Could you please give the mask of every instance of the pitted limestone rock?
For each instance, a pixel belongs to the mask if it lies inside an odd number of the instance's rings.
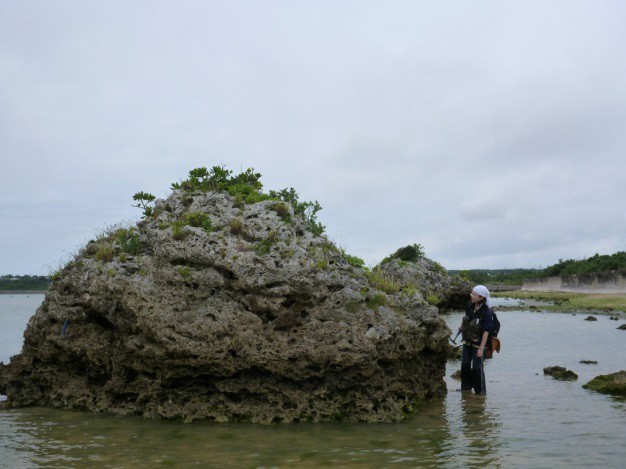
[[[408,301],[400,294],[387,297],[383,306],[368,306],[374,296],[382,294],[369,284],[363,271],[348,264],[341,253],[325,237],[312,234],[290,206],[277,209],[274,200],[239,206],[227,193],[199,192],[191,194],[178,190],[167,199],[156,201],[155,214],[137,225],[141,249],[138,255],[116,255],[106,260],[93,258],[103,241],[91,242],[56,277],[43,303],[29,323],[22,352],[0,368],[0,392],[7,395],[8,406],[43,405],[129,415],[195,420],[271,422],[350,420],[355,421],[397,421],[414,412],[417,401],[444,393],[445,352],[449,330],[435,309],[419,298]],[[205,213],[211,221],[212,230],[187,225],[175,231],[175,222],[192,213]]]

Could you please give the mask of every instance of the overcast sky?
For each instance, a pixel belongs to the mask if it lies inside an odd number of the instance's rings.
[[[272,0],[242,1],[28,1],[0,0],[0,274],[47,274],[105,226],[139,218],[140,210],[131,206],[133,193],[143,190],[165,198],[172,183],[185,177],[191,168],[224,164],[237,172],[251,166],[261,173],[266,190],[294,186],[303,200],[318,200],[324,208],[318,216],[333,241],[371,266],[407,243],[421,243],[429,257],[449,268],[545,267],[563,258],[582,258],[626,249],[626,3],[621,0],[454,1]]]

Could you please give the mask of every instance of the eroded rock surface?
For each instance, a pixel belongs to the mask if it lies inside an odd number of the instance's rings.
[[[123,251],[116,234],[88,243],[81,253],[58,274],[41,306],[28,324],[22,353],[0,368],[0,391],[12,406],[42,405],[128,415],[193,420],[273,422],[345,420],[379,422],[400,420],[414,412],[418,401],[444,393],[445,350],[450,332],[434,307],[419,298],[410,299],[401,293],[389,296],[371,287],[362,270],[348,264],[341,253],[324,236],[314,236],[288,203],[278,206],[273,200],[246,205],[224,192],[185,192],[177,189],[167,200],[156,201],[155,214],[140,222],[135,229],[140,248],[134,256]],[[210,218],[212,230],[185,224],[200,212]]]

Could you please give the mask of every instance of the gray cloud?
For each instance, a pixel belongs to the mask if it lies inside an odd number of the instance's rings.
[[[78,5],[73,2],[5,2],[0,5],[0,92],[1,269],[8,273],[39,273],[91,237],[100,226],[139,216],[129,203],[133,193],[142,189],[165,197],[170,183],[184,177],[190,168],[224,163],[237,170],[251,166],[263,173],[266,189],[295,186],[304,200],[319,200],[325,209],[319,214],[332,239],[371,264],[403,245],[419,241],[429,255],[449,268],[537,266],[626,248],[626,219],[621,206],[625,196],[626,96],[623,21],[626,8],[620,1],[488,2],[430,4],[418,2],[273,2],[98,2]]]

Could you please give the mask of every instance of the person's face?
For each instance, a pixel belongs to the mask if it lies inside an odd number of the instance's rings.
[[[470,294],[470,298],[473,303],[476,303],[480,301],[485,298],[483,296],[479,295],[473,291]]]

